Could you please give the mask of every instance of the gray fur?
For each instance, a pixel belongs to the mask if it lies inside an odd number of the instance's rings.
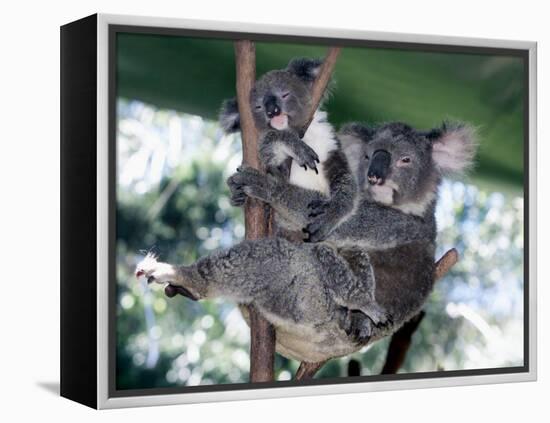
[[[282,202],[276,209],[277,226],[288,230],[299,231],[310,223],[309,240],[314,242],[323,240],[337,223],[351,211],[356,190],[355,180],[352,176],[346,157],[339,148],[339,144],[330,126],[330,146],[324,146],[327,156],[320,159],[321,151],[316,151],[302,139],[302,131],[309,117],[311,109],[311,89],[322,64],[322,59],[297,58],[290,61],[287,68],[268,72],[255,82],[250,95],[250,104],[255,124],[260,134],[259,153],[260,159],[265,166],[268,174],[284,179],[285,163],[289,158],[309,172],[314,172],[327,181],[328,190],[323,198],[312,189],[303,194],[304,190],[289,188],[289,198],[296,192],[302,198],[289,199],[296,209],[295,201],[316,217],[299,216]],[[234,99],[224,101],[220,115],[220,123],[226,132],[238,131],[240,123],[237,103]],[[239,188],[239,177],[228,181],[233,191],[232,204],[238,206],[243,205],[247,194]],[[274,107],[277,111],[277,116],[286,116],[288,125],[284,128],[272,127]],[[259,183],[257,197],[261,197],[265,190]],[[321,207],[324,213],[317,213]]]
[[[436,191],[442,175],[449,171],[459,170],[455,163],[467,168],[473,155],[464,153],[473,149],[473,139],[442,129],[438,135],[422,133],[402,124],[387,124],[368,131],[346,128],[348,134],[363,142],[366,155],[372,154],[373,149],[382,149],[390,154],[391,160],[385,178],[392,181],[392,203],[376,201],[372,190],[381,185],[365,184],[355,202],[352,214],[337,225],[324,242],[316,244],[301,243],[295,244],[280,238],[245,241],[227,250],[201,259],[190,266],[175,267],[164,263],[138,265],[137,274],[144,274],[152,281],[183,287],[188,295],[196,299],[223,296],[244,304],[254,304],[277,330],[277,350],[287,357],[310,362],[317,362],[351,353],[372,341],[392,333],[420,310],[432,289],[436,230],[434,212]],[[276,208],[282,205],[306,220],[308,211],[297,190],[274,178],[244,169],[240,173],[243,192],[269,202]],[[428,203],[421,215],[403,212],[403,201]],[[379,313],[378,303],[392,315],[393,323]],[[450,154],[442,159],[433,149],[434,144]],[[412,158],[406,166],[398,162],[406,155]]]

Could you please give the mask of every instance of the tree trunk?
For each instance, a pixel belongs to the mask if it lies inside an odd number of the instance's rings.
[[[254,123],[249,101],[250,92],[255,82],[255,46],[253,42],[247,40],[235,41],[236,77],[236,87],[241,123],[243,150],[243,163],[258,169],[263,170],[258,158],[258,132]],[[251,335],[250,364],[250,382],[264,382],[274,380],[275,333],[274,329],[253,307],[249,307]],[[245,235],[247,239],[260,239],[270,235],[269,213],[267,208],[259,201],[252,199],[247,199],[245,206]]]

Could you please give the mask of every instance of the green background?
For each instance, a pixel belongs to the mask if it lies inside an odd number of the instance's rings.
[[[463,120],[475,125],[483,139],[473,178],[493,184],[510,184],[516,188],[523,185],[523,128],[524,60],[519,57],[472,54],[426,52],[377,48],[343,48],[335,69],[333,95],[327,106],[331,122],[337,126],[350,121],[382,122],[387,121],[403,121],[419,128],[431,128],[447,118]],[[118,92],[121,97],[141,100],[162,108],[177,110],[215,120],[222,99],[235,96],[235,67],[232,41],[166,36],[158,36],[120,33],[117,38],[119,55],[117,80]],[[285,67],[290,58],[299,56],[324,57],[327,47],[306,45],[259,42],[257,46],[257,75],[269,70]]]

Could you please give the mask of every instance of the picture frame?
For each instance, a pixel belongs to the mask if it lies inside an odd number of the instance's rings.
[[[96,409],[298,396],[529,381],[537,380],[536,336],[536,42],[497,40],[298,27],[274,26],[258,24],[96,14],[61,26],[61,395]],[[117,389],[116,378],[116,293],[116,227],[117,87],[117,33],[173,37],[197,37],[209,39],[271,41],[345,47],[467,54],[493,54],[520,58],[523,64],[523,209],[524,213],[523,274],[523,366],[466,369],[335,378],[204,385],[129,389]]]

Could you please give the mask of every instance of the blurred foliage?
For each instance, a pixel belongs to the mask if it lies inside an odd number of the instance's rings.
[[[193,302],[183,297],[166,299],[161,287],[136,280],[133,272],[145,249],[153,248],[168,262],[188,264],[216,249],[228,247],[240,241],[244,234],[242,210],[230,206],[225,180],[241,162],[241,143],[239,135],[223,136],[217,124],[200,117],[157,108],[140,102],[120,99],[118,105],[117,162],[117,388],[122,389],[244,382],[248,380],[249,354],[249,330],[234,304],[220,300]],[[473,185],[455,181],[445,181],[440,191],[437,218],[439,228],[438,257],[453,246],[458,248],[461,259],[446,278],[439,281],[426,309],[427,315],[414,337],[412,346],[402,371],[409,372],[521,365],[523,360],[523,198],[510,194],[490,193]],[[317,377],[345,376],[349,358],[360,360],[363,375],[380,373],[389,339],[385,339],[351,356],[329,362]],[[276,376],[279,380],[289,379],[299,364],[277,355]]]
[[[466,121],[478,127],[483,140],[478,156],[478,164],[473,174],[474,180],[492,190],[505,188],[519,191],[523,183],[523,132],[524,60],[519,57],[476,54],[446,53],[403,49],[346,47],[342,51],[335,69],[333,95],[327,105],[330,121],[338,127],[344,122],[355,121],[379,122],[400,120],[419,128],[430,128],[440,124],[443,119],[450,118]],[[177,110],[215,120],[222,100],[235,95],[235,66],[232,40],[225,40],[143,34],[118,33],[117,38],[118,59],[117,88],[120,96],[140,100],[163,108]],[[259,76],[269,70],[284,68],[292,57],[324,57],[327,47],[309,44],[257,42],[257,72]]]

